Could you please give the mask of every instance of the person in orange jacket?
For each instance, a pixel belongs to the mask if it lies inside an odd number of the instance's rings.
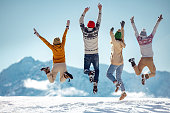
[[[51,84],[52,83],[55,81],[57,73],[60,72],[60,82],[65,82],[66,79],[73,79],[73,76],[69,73],[67,72],[65,60],[65,45],[67,32],[69,28],[70,22],[70,20],[67,20],[66,28],[62,38],[62,42],[61,42],[59,37],[55,38],[54,37],[53,44],[50,44],[46,39],[39,35],[39,34],[34,27],[34,34],[38,37],[52,50],[53,54],[53,67],[51,71],[49,67],[42,68],[41,71],[44,71],[46,73],[47,77]]]

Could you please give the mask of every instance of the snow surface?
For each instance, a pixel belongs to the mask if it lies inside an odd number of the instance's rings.
[[[151,113],[155,112],[162,113],[170,113],[170,99],[162,98],[126,98],[122,101],[117,100],[120,98],[112,97],[53,97],[31,97],[23,96],[25,97],[19,96],[13,96],[9,97],[0,97],[0,113],[8,112],[17,113],[38,113],[36,112],[47,113],[65,112],[72,113],[89,113],[93,112],[112,113],[125,113],[123,112],[130,113],[137,113],[141,112],[143,113],[147,112]]]

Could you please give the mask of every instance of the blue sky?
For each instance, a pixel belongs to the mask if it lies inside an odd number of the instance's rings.
[[[125,27],[125,40],[127,47],[123,50],[124,60],[124,70],[129,72],[133,72],[133,70],[128,62],[128,58],[135,57],[137,62],[139,61],[141,56],[139,46],[137,42],[135,37],[134,32],[130,23],[130,18],[135,15],[135,21],[138,31],[142,30],[142,28],[146,28],[147,34],[151,33],[159,15],[163,13],[163,19],[158,28],[155,36],[153,42],[154,60],[157,70],[164,71],[170,71],[170,52],[169,54],[170,46],[169,47],[170,39],[170,29],[169,31],[170,23],[170,1],[168,0],[101,0],[44,0],[0,0],[0,50],[1,54],[0,59],[0,71],[6,68],[10,65],[18,61],[27,56],[31,56],[37,60],[44,61],[48,61],[52,59],[52,53],[48,47],[37,37],[33,33],[33,28],[35,27],[39,33],[51,43],[55,37],[59,36],[61,38],[65,29],[67,19],[71,20],[70,27],[67,37],[66,46],[66,61],[67,65],[76,67],[83,68],[84,58],[84,50],[83,39],[81,31],[79,25],[79,19],[84,10],[85,7],[90,7],[90,9],[87,13],[85,17],[85,25],[90,20],[97,21],[98,12],[98,8],[97,6],[99,2],[103,5],[101,25],[99,33],[99,53],[100,63],[106,64],[110,65],[110,55],[111,49],[109,31],[113,25],[116,30],[120,28],[120,21],[123,20],[126,22]]]

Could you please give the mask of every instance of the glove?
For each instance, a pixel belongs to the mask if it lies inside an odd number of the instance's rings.
[[[123,26],[124,28],[125,22],[126,21],[121,21],[123,22],[120,22],[122,28]]]
[[[110,30],[112,33],[114,29],[114,28],[113,26]]]

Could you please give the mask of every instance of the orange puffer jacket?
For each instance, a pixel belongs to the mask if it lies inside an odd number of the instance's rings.
[[[69,28],[66,28],[62,38],[62,40],[61,44],[57,45],[53,45],[49,43],[46,39],[40,36],[39,38],[52,50],[53,54],[53,63],[64,63],[65,61],[65,45],[66,37],[68,29]]]

